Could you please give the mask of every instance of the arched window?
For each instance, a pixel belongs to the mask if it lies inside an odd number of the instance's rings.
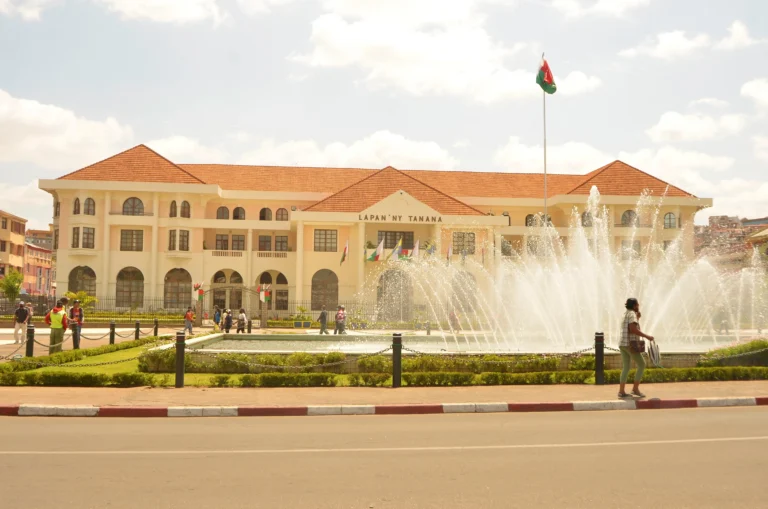
[[[240,207],[236,207],[233,212],[233,219],[236,220],[245,220],[246,217],[244,208]]]
[[[192,278],[188,271],[180,268],[176,268],[169,271],[166,275],[164,281],[164,308],[168,310],[172,309],[177,310],[185,310],[191,304],[192,296]]]
[[[630,209],[625,211],[622,215],[621,220],[621,226],[635,226],[638,224],[638,220],[637,215],[635,211]]]
[[[279,221],[288,221],[289,219],[289,214],[287,209],[283,208],[279,208],[276,212],[276,220]]]
[[[170,206],[169,217],[177,217],[177,204],[175,200],[171,202]]]
[[[217,216],[216,218],[220,220],[228,220],[229,218],[229,209],[226,207],[222,206],[217,209]]]
[[[75,293],[83,291],[92,296],[95,296],[96,290],[96,276],[94,271],[88,266],[77,266],[69,273],[68,291]]]
[[[320,310],[324,304],[327,309],[335,309],[338,304],[338,276],[332,271],[327,269],[323,269],[318,271],[313,275],[311,285],[311,310]]]
[[[276,283],[278,285],[288,285],[288,282],[286,277],[281,273],[277,274]]]
[[[237,272],[235,271],[231,274],[230,279],[230,284],[243,284],[243,279],[241,275]]]
[[[588,211],[584,211],[581,217],[581,221],[582,227],[592,227],[593,225],[593,219],[592,214]]]
[[[532,214],[528,214],[525,219],[525,226],[529,226],[528,227],[536,225],[535,224],[535,216]]]
[[[227,281],[225,273],[223,271],[219,271],[214,274],[212,281],[215,284],[226,284]]]
[[[84,203],[84,214],[94,216],[95,214],[95,201],[91,198],[87,198]]]
[[[81,211],[81,204],[79,198],[74,199],[73,208],[73,215],[79,215]]]
[[[128,267],[121,270],[117,275],[116,288],[116,307],[134,307],[138,308],[143,306],[144,282],[144,277],[141,271],[134,267]]]
[[[190,218],[191,214],[190,205],[188,201],[182,201],[181,206],[180,217],[185,218]]]
[[[259,280],[259,284],[272,284],[272,277],[270,273],[268,272],[263,272],[260,277]]]
[[[267,208],[262,208],[260,212],[259,219],[263,221],[271,221],[272,219],[272,213],[271,209]]]
[[[666,213],[664,217],[664,229],[672,229],[677,227],[676,218],[675,214],[670,212],[671,213]]]
[[[131,197],[124,202],[122,211],[123,215],[136,216],[144,216],[144,207],[143,202],[139,199],[135,197]]]

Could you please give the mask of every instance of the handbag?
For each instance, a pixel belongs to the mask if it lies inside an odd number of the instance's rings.
[[[641,353],[645,352],[645,341],[638,337],[638,339],[632,339],[632,335],[629,329],[629,324],[626,326],[628,327],[629,341],[629,346],[630,352],[635,353]]]

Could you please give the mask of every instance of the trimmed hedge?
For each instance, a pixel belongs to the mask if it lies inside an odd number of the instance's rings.
[[[337,385],[337,375],[333,373],[266,373],[258,375],[252,374],[245,374],[240,377],[240,386],[245,387],[333,387]]]
[[[21,385],[44,386],[83,387],[101,387],[110,386],[125,387],[152,386],[156,385],[156,378],[152,375],[141,373],[117,373],[110,375],[95,373],[81,373],[69,371],[48,371],[38,372],[29,371],[25,372],[8,372],[0,373],[0,386],[17,386],[21,381]]]
[[[475,374],[466,372],[420,372],[416,373],[403,373],[402,378],[404,385],[409,386],[461,386],[474,385],[475,379]]]
[[[339,362],[346,360],[346,354],[339,352],[332,352],[320,354],[312,354],[299,351],[289,355],[266,354],[256,355],[229,353],[218,354],[214,357],[208,357],[204,356],[202,361],[196,361],[193,357],[194,352],[188,352],[185,356],[185,372],[192,373],[243,374],[253,373],[310,372],[316,369],[339,371],[341,369],[317,368],[313,367],[320,364]],[[158,351],[148,351],[139,358],[139,371],[151,373],[175,373],[175,349],[169,349]],[[246,363],[259,364],[278,367],[272,368],[264,368],[246,365]]]
[[[743,344],[711,350],[702,357],[696,365],[700,367],[731,366],[768,366],[768,340],[764,339],[759,339]],[[747,354],[739,357],[731,358],[726,357],[741,354]],[[757,352],[750,355],[749,352]],[[766,351],[759,352],[761,349]]]
[[[347,375],[347,381],[349,386],[358,387],[372,387],[391,386],[391,376],[386,373],[355,373]]]

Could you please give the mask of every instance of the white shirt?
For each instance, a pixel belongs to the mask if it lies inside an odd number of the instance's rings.
[[[638,323],[637,314],[632,310],[627,310],[625,314],[622,322],[622,326],[619,346],[629,347],[630,340],[637,340],[640,338],[635,334],[631,334],[629,331],[629,325],[633,323]]]

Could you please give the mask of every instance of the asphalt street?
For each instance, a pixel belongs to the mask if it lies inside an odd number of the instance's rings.
[[[768,506],[764,477],[768,471],[768,407],[645,411],[476,414],[393,416],[137,419],[93,418],[0,418],[0,501],[7,508],[366,508],[635,508],[747,508]]]

